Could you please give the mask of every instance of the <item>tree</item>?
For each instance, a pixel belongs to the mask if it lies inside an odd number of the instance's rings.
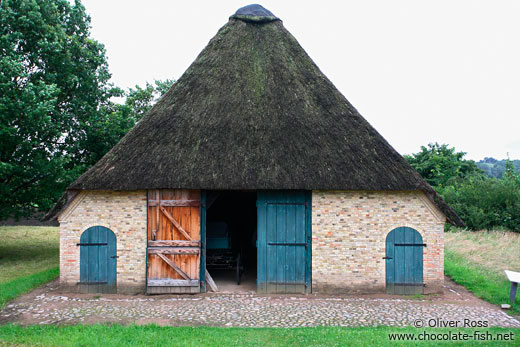
[[[464,159],[466,152],[456,152],[454,147],[450,148],[447,144],[429,143],[428,147],[422,146],[420,152],[410,155],[404,156],[414,169],[418,171],[421,176],[431,185],[437,188],[441,188],[451,184],[456,180],[463,179],[475,175],[480,176],[484,174],[476,165],[474,161]]]
[[[471,230],[491,229],[501,227],[520,232],[520,174],[514,169],[514,161],[505,160],[505,173],[502,178],[498,179],[494,177],[488,178],[476,165],[473,161],[464,159],[465,153],[456,151],[445,144],[441,145],[434,143],[426,147],[422,146],[420,152],[405,157],[410,163],[422,176],[429,183],[439,192],[442,197],[456,212]],[[490,158],[486,158],[486,162],[496,164],[500,162]]]
[[[168,91],[175,81],[170,79],[163,80],[155,80],[153,84],[147,82],[144,88],[136,85],[135,89],[129,89],[126,95],[126,99],[124,105],[127,109],[131,118],[136,122],[140,120],[152,107],[159,98]]]
[[[502,227],[514,231],[520,232],[520,180],[517,175],[509,176],[505,175],[500,179],[474,176],[456,183],[455,185],[445,187],[441,194],[445,200],[457,213],[465,222],[470,229],[477,230],[486,229],[490,230],[497,227]]]
[[[87,168],[96,163],[106,153],[148,112],[159,98],[172,86],[175,81],[167,79],[165,80],[155,80],[153,85],[147,82],[144,88],[137,86],[133,89],[131,88],[124,94],[126,98],[124,104],[112,104],[105,106],[101,113],[105,116],[99,118],[97,122],[91,125],[89,135],[82,147],[89,149],[88,156],[85,161]]]
[[[113,122],[114,105],[110,101],[111,96],[122,96],[122,90],[114,87],[108,82],[110,77],[104,47],[90,37],[90,19],[81,3],[77,1],[72,5],[66,0],[3,0],[0,5],[0,220],[12,215],[18,216],[30,214],[37,210],[45,211],[53,204],[67,185],[99,157],[97,142],[101,128]]]

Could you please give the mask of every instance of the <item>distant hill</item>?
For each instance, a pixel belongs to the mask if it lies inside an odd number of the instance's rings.
[[[483,170],[489,177],[493,177],[500,178],[502,177],[505,171],[505,167],[506,159],[498,160],[491,157],[485,157],[484,159],[476,163],[477,167]],[[515,170],[520,172],[520,160],[512,160]]]

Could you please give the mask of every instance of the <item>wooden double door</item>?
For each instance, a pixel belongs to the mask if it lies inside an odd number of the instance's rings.
[[[152,294],[167,293],[197,293],[205,290],[205,225],[206,205],[205,192],[197,190],[157,190],[148,192],[148,236],[147,259],[147,292]],[[304,191],[258,191],[257,199],[257,291],[261,293],[311,293],[311,193]]]

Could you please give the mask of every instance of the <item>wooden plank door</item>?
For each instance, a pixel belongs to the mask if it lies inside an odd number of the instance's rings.
[[[305,191],[278,191],[276,192],[259,192],[257,204],[258,208],[258,254],[257,291],[263,293],[303,293],[310,292],[310,217],[310,207],[308,195]]]
[[[423,247],[427,246],[423,243],[421,235],[415,229],[407,227],[400,227],[393,230],[387,235],[386,242],[386,254],[385,258],[386,264],[386,283],[387,293],[392,294],[424,294],[423,271]]]
[[[200,264],[201,244],[200,221],[201,191],[197,190],[156,190],[148,192],[148,208],[147,293],[200,293]]]
[[[80,250],[80,292],[85,293],[117,293],[116,280],[116,265],[116,239],[115,235],[110,229],[100,226],[95,226],[89,228],[82,233],[79,244]]]

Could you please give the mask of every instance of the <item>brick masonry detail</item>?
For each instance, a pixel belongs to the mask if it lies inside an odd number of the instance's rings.
[[[442,291],[443,280],[444,232],[445,216],[420,191],[400,192],[376,191],[313,191],[312,198],[312,285],[313,292],[340,292],[344,293],[355,292],[380,292],[385,290],[385,261],[386,235],[395,228],[405,226],[416,229],[423,238],[423,242],[427,244],[423,252],[423,277],[426,284],[425,293]]]
[[[80,242],[81,234],[91,226],[104,226],[110,229],[115,233],[117,242],[117,281],[118,292],[126,293],[143,292],[145,287],[146,249],[147,240],[146,231],[147,212],[146,207],[146,191],[129,191],[125,192],[111,191],[84,191],[79,194],[73,203],[59,216],[60,228],[60,284],[74,288],[80,279],[80,247],[75,245]]]

